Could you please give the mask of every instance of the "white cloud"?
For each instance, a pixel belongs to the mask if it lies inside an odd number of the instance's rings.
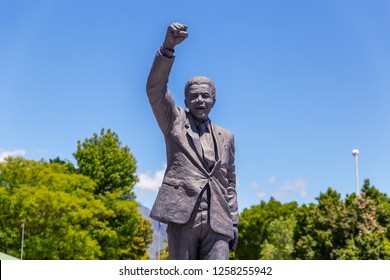
[[[265,192],[259,192],[258,194],[257,192],[257,197],[261,199],[265,198],[267,195],[267,193]]]
[[[251,182],[251,187],[256,190],[260,189],[261,188],[260,184],[259,184],[256,182]]]
[[[277,177],[276,176],[272,176],[269,180],[269,184],[275,184],[277,180]]]
[[[282,183],[281,190],[289,190],[298,192],[301,196],[305,197],[307,194],[307,189],[308,185],[305,179],[301,177],[299,177],[295,179],[296,180],[292,182],[288,181],[285,181]]]
[[[252,186],[250,187],[257,191],[257,197],[262,199],[262,198],[266,197],[267,193],[263,191],[261,191],[262,187],[261,185],[256,182],[251,182],[250,186]]]
[[[0,162],[4,162],[5,158],[10,157],[8,156],[14,157],[23,156],[27,153],[26,152],[25,150],[14,150],[12,151],[4,151],[0,152]]]
[[[279,190],[274,193],[275,198],[276,197],[285,197],[288,193],[295,192],[299,193],[302,197],[306,197],[307,193],[308,185],[307,181],[303,177],[299,177],[292,181],[287,180],[281,181],[280,182],[276,176],[272,176],[269,180],[269,183],[274,186]]]
[[[157,192],[162,182],[166,167],[164,166],[162,169],[155,171],[152,175],[151,172],[141,173],[138,175],[139,181],[135,186],[135,188],[137,188],[142,191],[150,191]]]
[[[284,191],[277,191],[273,193],[272,196],[277,199],[286,199],[291,195],[288,192]]]

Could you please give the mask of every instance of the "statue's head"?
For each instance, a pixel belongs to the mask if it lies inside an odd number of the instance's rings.
[[[212,80],[206,77],[199,76],[191,79],[186,83],[185,90],[185,105],[190,111],[192,115],[196,120],[201,121],[207,120],[210,112],[216,101],[216,91],[215,86]]]

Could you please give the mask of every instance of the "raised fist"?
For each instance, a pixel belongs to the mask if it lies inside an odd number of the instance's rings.
[[[163,42],[163,47],[170,50],[173,50],[175,46],[179,44],[188,37],[187,28],[187,26],[183,24],[179,23],[173,23],[168,27],[167,31],[164,43]]]

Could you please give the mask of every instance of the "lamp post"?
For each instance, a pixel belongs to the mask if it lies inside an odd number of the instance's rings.
[[[24,239],[24,234],[25,224],[23,223],[21,224],[22,232],[21,247],[21,260],[23,260],[23,255]]]
[[[161,240],[161,222],[159,222],[158,225],[158,259],[159,261],[161,257],[160,253],[161,255],[161,244],[160,246]]]
[[[352,155],[354,156],[355,160],[356,179],[356,196],[359,196],[359,188],[358,171],[358,160],[359,150],[355,149],[352,150]]]

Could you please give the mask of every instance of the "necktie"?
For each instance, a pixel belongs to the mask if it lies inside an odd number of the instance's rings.
[[[211,170],[214,164],[215,160],[214,144],[211,133],[206,131],[206,125],[203,121],[198,125],[200,140],[203,151],[203,157],[204,159],[208,164],[209,169]]]

